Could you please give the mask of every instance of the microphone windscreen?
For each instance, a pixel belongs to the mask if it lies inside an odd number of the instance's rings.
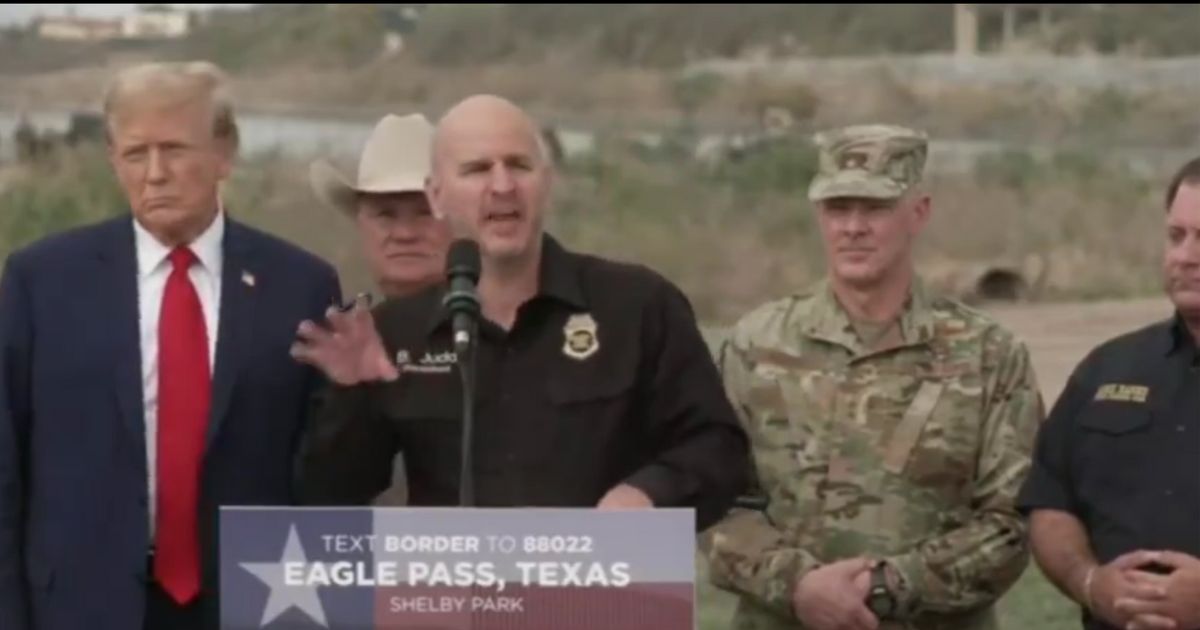
[[[463,238],[454,241],[448,251],[446,261],[446,271],[448,276],[466,275],[477,281],[480,275],[481,262],[478,244],[474,240]]]

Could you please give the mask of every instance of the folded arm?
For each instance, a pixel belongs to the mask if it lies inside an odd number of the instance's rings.
[[[780,530],[775,527],[762,512],[751,510],[736,510],[705,533],[701,543],[702,551],[707,561],[710,581],[719,588],[745,597],[783,617],[794,618],[793,597],[796,586],[805,574],[820,567],[821,563],[808,551],[787,543]]]
[[[737,509],[708,531],[702,540],[702,550],[708,562],[710,581],[719,588],[745,597],[783,617],[795,618],[792,601],[795,588],[803,576],[822,565],[813,554],[792,544],[769,519],[765,504],[762,509]],[[718,359],[723,377],[723,387],[734,408],[740,423],[750,429],[751,415],[746,406],[747,372],[744,358],[733,342],[727,341],[722,344]],[[770,501],[760,483],[753,458],[748,464],[747,503]]]
[[[1025,522],[1017,510],[1016,501],[1022,483],[1028,473],[1033,442],[1043,415],[1042,402],[1027,350],[1022,344],[1014,341],[1000,345],[998,365],[988,382],[982,444],[978,452],[977,472],[971,495],[972,517],[960,527],[924,541],[914,549],[884,559],[899,573],[903,586],[900,593],[901,609],[910,615],[926,612],[949,614],[965,612],[993,603],[1014,584],[1028,564],[1029,556]]]

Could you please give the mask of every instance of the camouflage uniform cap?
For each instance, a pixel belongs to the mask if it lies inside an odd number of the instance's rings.
[[[860,197],[878,199],[897,199],[922,179],[928,148],[928,136],[922,132],[894,125],[873,124],[844,127],[819,133],[814,139],[819,152],[819,170],[810,185],[808,194],[810,201],[816,202],[838,197]]]

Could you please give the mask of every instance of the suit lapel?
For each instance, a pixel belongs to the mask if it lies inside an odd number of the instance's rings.
[[[99,250],[101,277],[98,289],[110,297],[99,302],[108,306],[97,311],[97,329],[113,335],[114,360],[112,373],[113,383],[122,424],[136,448],[130,450],[140,471],[145,472],[146,466],[145,426],[140,347],[138,273],[132,223],[132,219],[122,218],[107,224]]]
[[[221,290],[221,296],[211,412],[205,449],[211,448],[227,415],[238,376],[243,364],[245,351],[252,336],[254,307],[257,294],[261,289],[257,288],[257,272],[252,249],[243,228],[227,217]]]

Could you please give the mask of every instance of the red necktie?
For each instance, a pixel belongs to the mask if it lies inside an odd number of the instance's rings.
[[[187,270],[197,259],[187,247],[179,247],[169,255],[172,271],[166,283],[161,309],[158,334],[157,482],[156,539],[154,574],[166,592],[182,605],[190,601],[199,593],[200,576],[197,514],[199,497],[199,483],[210,405],[210,379],[208,339],[202,307]]]

